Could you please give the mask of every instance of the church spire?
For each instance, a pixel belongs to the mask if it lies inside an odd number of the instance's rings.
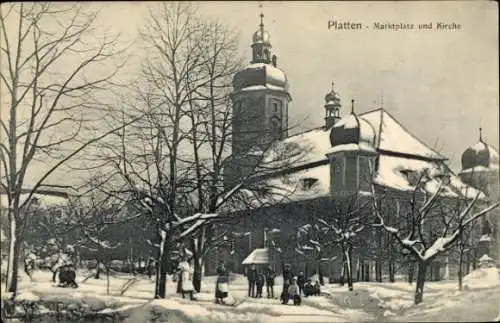
[[[480,142],[484,142],[482,138],[482,129],[480,126],[479,131],[479,140]]]
[[[332,80],[331,85],[331,91],[325,95],[325,103],[324,108],[326,113],[325,120],[325,128],[327,129],[332,127],[340,118],[340,107],[341,109],[340,99],[338,95],[334,89],[334,83]]]
[[[354,104],[355,100],[353,99],[351,99],[351,114],[355,114],[354,109]]]
[[[260,15],[260,22],[259,29],[253,34],[252,45],[251,44],[252,50],[252,63],[260,63],[271,64],[271,46],[269,33],[264,29],[264,23],[263,21],[264,15],[262,12]]]

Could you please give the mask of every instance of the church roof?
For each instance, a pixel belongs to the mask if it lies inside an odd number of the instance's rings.
[[[448,170],[444,162],[446,159],[410,133],[393,117],[386,110],[379,109],[357,115],[371,126],[376,131],[374,145],[379,153],[378,171],[375,175],[374,181],[377,185],[400,191],[412,191],[415,187],[407,173],[426,172],[428,178],[425,185],[425,190],[431,194],[437,191],[439,183],[438,174],[448,173],[450,177],[449,184],[445,185],[441,194],[445,196],[456,197],[463,195],[472,198],[479,194],[481,198],[485,197],[483,193],[463,183],[460,178]],[[295,165],[296,171],[291,170],[288,174],[273,177],[266,180],[275,194],[286,198],[282,201],[298,201],[330,196],[330,166],[326,156],[332,149],[329,129],[318,128],[289,137],[277,143],[277,145],[294,145],[307,151]],[[309,185],[304,185],[305,181],[309,181]]]
[[[442,156],[406,130],[396,119],[383,109],[376,110],[364,113],[358,115],[359,118],[364,120],[376,131],[375,138],[375,148],[383,153],[391,153],[403,156],[427,160],[447,160]],[[307,154],[297,166],[309,164],[327,160],[326,154],[331,153],[330,130],[323,128],[318,128],[286,138],[286,139],[277,143],[277,145],[289,144],[291,143],[296,144],[308,151]]]

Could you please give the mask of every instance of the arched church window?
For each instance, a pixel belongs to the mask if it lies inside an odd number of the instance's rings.
[[[270,54],[268,49],[264,49],[264,57],[266,61],[269,61],[270,59]]]
[[[277,113],[278,111],[278,103],[277,102],[273,102],[273,104],[274,112]]]

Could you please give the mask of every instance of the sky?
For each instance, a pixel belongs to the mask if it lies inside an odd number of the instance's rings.
[[[249,2],[195,2],[202,16],[218,19],[240,35],[240,54],[250,63],[251,38],[260,23],[259,13],[263,12],[265,27],[271,35],[272,51],[278,58],[278,66],[288,77],[292,99],[289,109],[291,123],[300,123],[300,129],[305,130],[323,125],[324,111],[323,107],[325,94],[330,91],[332,81],[343,102],[343,113],[350,113],[350,99],[356,99],[355,110],[359,113],[379,108],[383,97],[383,107],[411,132],[427,144],[449,158],[452,169],[459,172],[461,153],[479,140],[479,127],[483,127],[483,139],[497,147],[499,139],[498,17],[496,3],[484,1],[450,2],[358,2],[354,1],[312,2]],[[88,8],[100,10],[100,23],[113,33],[121,33],[123,42],[134,40],[148,15],[148,7],[156,4],[145,2],[86,2]],[[433,23],[433,30],[377,30],[372,27],[376,23],[415,24]],[[362,30],[328,30],[329,21],[362,23]],[[436,30],[437,22],[461,24],[460,30]],[[139,53],[142,49],[133,44],[131,51]],[[65,175],[53,177],[56,182]]]
[[[240,35],[240,54],[250,62],[251,35],[256,31],[260,22],[259,13],[264,13],[264,23],[271,36],[272,50],[278,57],[278,65],[287,75],[293,100],[289,109],[291,120],[302,123],[300,128],[304,130],[323,125],[324,97],[334,83],[343,103],[344,113],[350,113],[350,99],[355,99],[355,112],[364,112],[380,107],[383,96],[383,107],[419,138],[448,157],[454,170],[459,171],[461,154],[469,146],[478,141],[479,127],[483,127],[483,138],[498,148],[499,137],[498,20],[496,3],[484,1],[472,2],[358,2],[354,1],[312,2],[197,2],[201,15],[221,20]],[[147,3],[130,2],[103,5],[102,13],[108,23],[128,37],[133,37],[147,15]],[[415,24],[433,23],[433,30],[373,30],[374,22]],[[368,27],[361,30],[328,30],[329,20],[341,22],[358,22]],[[461,30],[435,30],[437,22],[461,24]]]

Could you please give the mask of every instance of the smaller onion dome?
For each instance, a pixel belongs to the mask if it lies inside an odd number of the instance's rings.
[[[263,43],[270,44],[270,33],[263,29],[258,29],[253,35],[252,39],[253,43]]]
[[[262,13],[260,14],[261,22],[259,28],[253,35],[252,40],[254,44],[257,43],[263,43],[270,44],[270,33],[265,30],[264,29],[264,25],[263,20],[264,16]]]
[[[335,104],[340,103],[340,98],[337,92],[335,92],[334,88],[334,84],[332,81],[332,88],[330,92],[326,94],[325,99],[326,106],[327,105],[331,105]]]
[[[373,148],[375,140],[375,131],[372,125],[364,119],[359,117],[352,110],[351,114],[344,117],[337,122],[332,128],[330,134],[330,142],[333,147],[343,145],[350,145],[348,144],[361,145]],[[352,104],[354,107],[354,100],[352,100]]]
[[[462,166],[462,170],[471,169],[479,166],[487,168],[498,168],[499,162],[499,156],[498,152],[495,148],[488,144],[483,141],[481,131],[482,130],[480,127],[480,135],[479,142],[468,148],[464,151],[461,158]]]

